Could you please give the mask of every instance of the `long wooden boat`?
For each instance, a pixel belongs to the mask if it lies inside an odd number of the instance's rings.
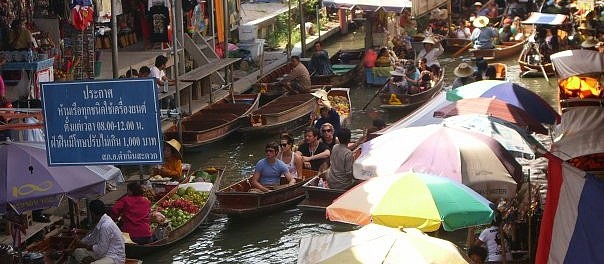
[[[470,39],[458,38],[445,38],[441,43],[446,53],[454,53],[467,46],[471,41]]]
[[[364,49],[356,49],[352,50],[340,50],[330,58],[330,61],[334,75],[316,75],[311,77],[312,84],[317,85],[330,85],[334,87],[338,87],[346,85],[356,78],[362,66],[362,58],[364,53]]]
[[[258,108],[260,94],[241,94],[228,97],[210,105],[182,121],[182,145],[187,149],[195,148],[221,139],[234,132],[242,126],[242,118],[248,116],[250,113]],[[178,128],[174,126],[164,133],[166,140],[178,138]]]
[[[218,201],[218,206],[214,210],[216,213],[225,214],[231,217],[243,218],[256,216],[267,213],[282,210],[295,205],[303,199],[305,195],[302,186],[313,177],[319,174],[315,171],[304,169],[303,174],[303,178],[297,178],[295,185],[290,186],[264,193],[260,192],[249,192],[253,188],[251,185],[251,177],[240,181],[225,188],[216,193]],[[282,184],[287,184],[285,178],[282,178]]]
[[[185,223],[177,228],[170,231],[166,237],[151,243],[143,245],[129,243],[125,244],[126,252],[126,256],[130,258],[140,258],[148,255],[161,249],[171,245],[181,240],[189,235],[197,229],[206,219],[212,210],[216,202],[216,192],[220,189],[220,185],[224,175],[224,169],[218,169],[217,175],[212,187],[210,194],[206,202],[194,216]],[[171,197],[176,192],[178,188],[175,188],[167,194],[158,202],[160,202]]]
[[[526,44],[523,49],[518,59],[518,63],[520,67],[520,77],[543,77],[543,70],[547,76],[552,76],[556,73],[551,62],[541,63],[543,59],[542,57],[539,63],[531,63],[529,51],[530,51],[532,47],[530,44]]]
[[[339,88],[331,88],[328,92],[328,99],[333,107],[340,116],[340,122],[341,126],[346,127],[350,127],[352,106],[350,96],[350,88]]]
[[[310,114],[316,109],[316,101],[313,95],[307,94],[299,94],[295,95],[283,95],[254,111],[243,120],[244,126],[238,129],[239,132],[248,133],[254,133],[271,134],[294,130],[301,127],[309,124]]]
[[[347,190],[332,189],[323,187],[319,187],[319,176],[316,176],[306,183],[302,187],[305,193],[305,199],[296,206],[300,209],[306,211],[325,212],[326,207],[328,206],[336,199]]]
[[[503,42],[502,44],[498,45],[493,49],[470,49],[470,53],[475,57],[481,57],[488,61],[495,61],[505,59],[513,56],[519,54],[522,50],[526,41],[510,42]]]
[[[429,100],[443,88],[444,75],[444,71],[441,71],[441,75],[437,81],[432,85],[430,89],[418,93],[412,94],[399,95],[398,98],[401,104],[389,104],[390,96],[389,94],[385,94],[382,98],[382,103],[379,108],[386,110],[405,112],[413,110],[419,107]]]

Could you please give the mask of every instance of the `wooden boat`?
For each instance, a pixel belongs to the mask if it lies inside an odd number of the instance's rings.
[[[219,169],[211,190],[207,201],[193,217],[187,222],[177,228],[170,231],[166,237],[149,244],[142,245],[126,243],[125,245],[126,249],[126,256],[130,258],[140,258],[156,252],[161,249],[169,246],[177,242],[186,237],[196,230],[205,220],[212,210],[216,201],[216,192],[220,189],[220,185],[224,175],[224,169]],[[166,199],[169,199],[173,194],[177,192],[178,188],[175,188],[163,197],[158,203]]]
[[[470,53],[475,57],[481,57],[488,61],[493,61],[505,59],[513,56],[520,53],[522,50],[526,41],[510,42],[504,42],[500,45],[496,45],[496,49],[470,49]]]
[[[385,94],[382,98],[382,103],[380,106],[381,109],[393,111],[398,111],[405,112],[413,110],[417,108],[432,98],[437,93],[442,90],[444,77],[444,71],[442,71],[441,75],[431,88],[425,91],[413,94],[398,95],[398,99],[400,100],[401,104],[389,104],[390,96],[389,94]]]
[[[245,117],[258,108],[259,98],[259,94],[243,94],[239,95],[233,95],[233,98],[228,97],[210,105],[182,121],[182,143],[183,147],[190,149],[219,140],[227,136],[241,127],[242,123],[241,118]],[[178,128],[174,126],[164,133],[166,140],[178,138]]]
[[[471,41],[470,39],[456,38],[445,38],[441,43],[446,53],[454,53],[467,46]]]
[[[248,133],[256,133],[271,134],[294,130],[301,127],[309,124],[310,114],[315,111],[316,105],[315,97],[309,94],[300,94],[296,95],[283,95],[256,110],[244,119],[244,126],[238,129],[239,132]]]
[[[362,67],[362,61],[364,50],[362,49],[357,49],[353,50],[340,50],[330,58],[330,61],[334,75],[316,75],[311,77],[311,81],[313,85],[330,85],[334,87],[338,87],[343,86],[355,79],[357,77],[358,73]]]
[[[305,199],[297,205],[298,208],[305,211],[325,212],[326,207],[328,206],[336,199],[346,191],[346,190],[331,189],[318,186],[319,180],[319,176],[315,176],[301,187],[305,192]]]
[[[547,76],[553,76],[555,73],[553,66],[551,62],[542,63],[543,59],[538,55],[531,55],[530,51],[534,48],[531,43],[527,43],[524,47],[518,59],[518,63],[520,67],[520,77],[543,77],[543,70]],[[534,56],[538,56],[535,61]]]
[[[352,108],[349,91],[350,91],[350,88],[331,88],[328,92],[328,98],[332,106],[338,113],[340,117],[340,123],[342,127],[349,127],[351,122],[351,114]]]
[[[264,193],[256,192],[249,192],[253,188],[251,185],[251,177],[240,181],[225,188],[216,193],[218,201],[218,206],[214,211],[221,214],[225,214],[231,217],[240,217],[238,218],[257,216],[263,214],[280,210],[293,206],[300,202],[304,197],[304,191],[301,187],[314,176],[319,174],[315,171],[304,169],[302,179],[297,178],[295,185],[290,186]],[[282,178],[282,184],[287,184],[285,178]]]

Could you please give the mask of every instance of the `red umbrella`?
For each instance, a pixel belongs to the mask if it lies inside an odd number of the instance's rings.
[[[533,132],[544,134],[548,134],[547,129],[525,111],[515,106],[494,98],[471,98],[457,101],[434,112],[434,117],[440,117],[444,118],[452,116],[468,114],[480,114],[492,116],[505,120],[525,128]]]

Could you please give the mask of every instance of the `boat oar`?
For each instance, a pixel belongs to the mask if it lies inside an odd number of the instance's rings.
[[[386,86],[387,88],[388,83],[388,81],[384,86],[377,90],[373,97],[372,97],[362,109],[362,111],[366,110],[366,109],[370,104],[380,93]]]
[[[460,55],[471,47],[473,43],[471,40],[467,45],[461,48],[453,54],[452,53],[451,57],[456,57]]]
[[[550,82],[546,72],[542,63],[540,61],[539,65],[545,79],[548,84],[548,86],[552,87],[550,86],[552,86]]]

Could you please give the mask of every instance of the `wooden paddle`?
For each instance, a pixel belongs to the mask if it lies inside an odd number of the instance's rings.
[[[362,111],[366,110],[366,109],[370,104],[380,93],[384,88],[388,86],[388,82],[390,81],[387,81],[387,82],[384,86],[377,90],[373,97],[372,97],[362,109]]]
[[[452,53],[451,57],[456,57],[460,55],[470,48],[473,44],[472,40],[470,43],[469,43],[465,46],[461,48],[453,54]]]

